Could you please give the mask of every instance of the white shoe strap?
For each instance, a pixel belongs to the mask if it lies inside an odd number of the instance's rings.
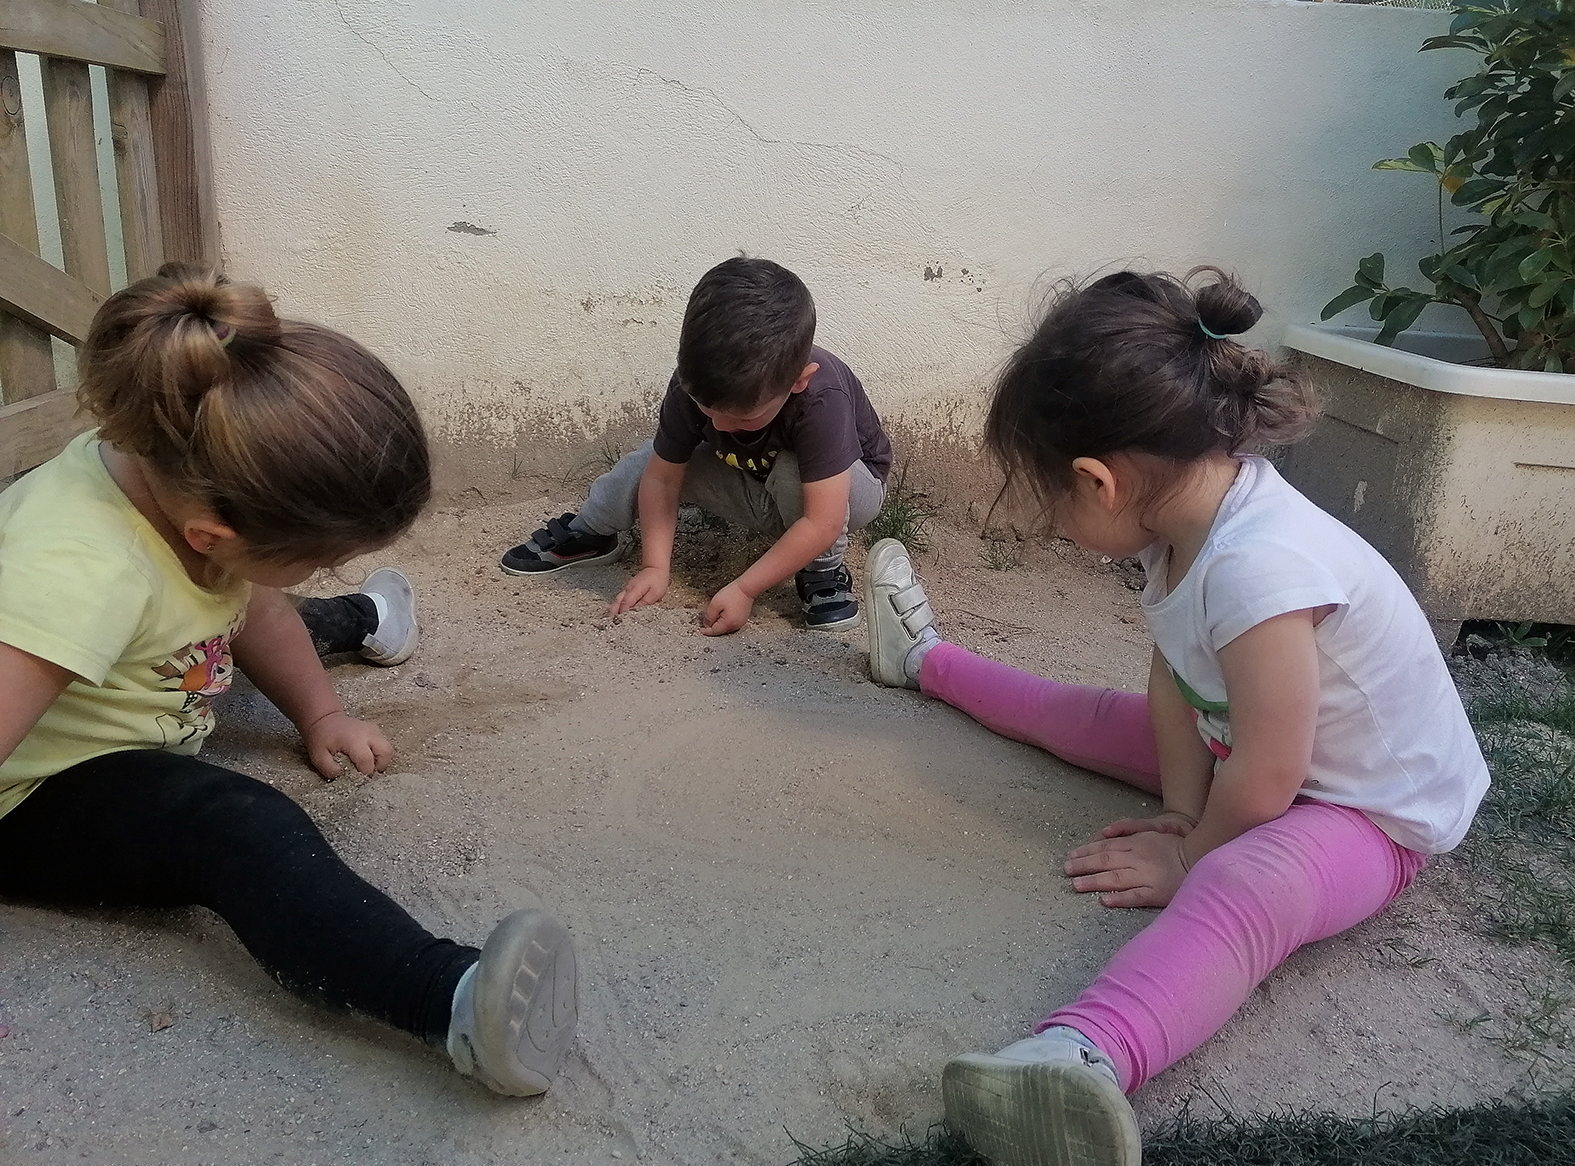
[[[935,621],[935,616],[927,600],[922,600],[918,606],[900,614],[899,618],[909,635],[917,638],[924,628],[931,626]]]

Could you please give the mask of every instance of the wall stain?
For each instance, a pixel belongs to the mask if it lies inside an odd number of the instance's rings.
[[[487,229],[465,221],[457,221],[445,229],[450,232],[466,234],[476,236],[496,236],[498,231]]]

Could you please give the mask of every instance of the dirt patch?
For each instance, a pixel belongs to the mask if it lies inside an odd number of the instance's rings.
[[[1144,809],[1142,796],[989,733],[947,707],[867,682],[862,634],[816,635],[798,628],[790,589],[773,592],[745,632],[718,641],[697,635],[698,608],[748,552],[704,526],[683,536],[679,584],[665,606],[612,622],[604,611],[629,571],[621,565],[535,582],[501,576],[496,554],[576,499],[569,488],[516,505],[434,515],[386,558],[411,573],[424,605],[423,649],[400,669],[335,668],[333,676],[351,707],[381,720],[401,751],[390,775],[323,783],[308,770],[283,719],[254,692],[231,696],[209,756],[269,780],[301,801],[348,860],[435,930],[475,942],[514,906],[545,903],[571,926],[582,962],[583,1016],[579,1043],[553,1093],[525,1103],[491,1097],[407,1038],[355,1019],[327,1017],[279,990],[206,912],[67,913],[0,905],[0,1160],[22,1166],[98,1161],[169,1164],[358,1161],[403,1166],[560,1162],[782,1163],[794,1155],[785,1130],[817,1145],[837,1139],[847,1122],[877,1130],[924,1126],[940,1115],[939,1072],[949,1055],[1003,1044],[1078,988],[1151,914],[1108,911],[1069,892],[1057,869],[1064,853],[1108,820]],[[1554,970],[1539,953],[1498,948],[1473,933],[1457,868],[1444,859],[1387,915],[1293,957],[1219,1037],[1138,1095],[1147,1123],[1183,1106],[1318,1106],[1346,1112],[1496,1097],[1550,1071],[1509,1056],[1480,1016],[1502,1017]],[[1127,570],[1064,545],[1014,540],[1015,567],[974,534],[939,522],[922,563],[947,634],[971,649],[1069,681],[1141,686],[1149,651]]]

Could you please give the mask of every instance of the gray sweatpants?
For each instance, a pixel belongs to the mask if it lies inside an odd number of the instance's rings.
[[[752,474],[725,464],[709,444],[698,445],[687,465],[680,501],[693,504],[728,522],[778,538],[803,515],[803,490],[796,454],[780,453],[764,483]],[[593,483],[578,516],[585,525],[600,533],[610,534],[632,529],[638,516],[638,491],[641,477],[654,450],[650,441],[620,459],[616,465]],[[884,485],[861,460],[852,465],[848,513],[843,530],[835,542],[804,569],[813,571],[834,568],[840,564],[848,543],[848,532],[862,529],[878,512],[884,500]]]

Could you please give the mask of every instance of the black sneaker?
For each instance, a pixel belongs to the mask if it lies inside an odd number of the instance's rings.
[[[625,547],[618,535],[604,535],[572,529],[568,524],[576,516],[572,513],[565,513],[559,518],[549,520],[545,527],[533,533],[529,541],[513,548],[502,556],[500,564],[503,571],[513,576],[534,576],[556,572],[565,568],[611,562],[621,557]]]
[[[860,616],[860,606],[852,591],[853,583],[850,571],[844,564],[832,569],[800,571],[794,579],[807,626],[820,630],[839,630],[856,624]]]

